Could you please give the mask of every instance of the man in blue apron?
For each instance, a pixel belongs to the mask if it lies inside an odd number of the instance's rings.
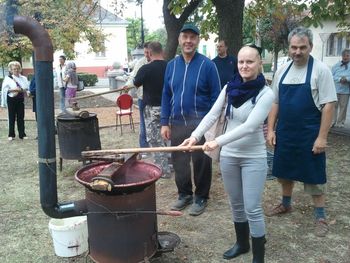
[[[330,69],[323,63],[315,59],[310,55],[313,45],[312,31],[303,27],[299,27],[291,31],[288,37],[289,47],[289,54],[292,60],[277,71],[272,86],[276,94],[276,99],[268,119],[268,135],[267,140],[269,144],[275,146],[275,150],[273,166],[273,175],[277,177],[282,186],[282,202],[277,206],[266,212],[267,216],[281,215],[292,211],[291,198],[295,181],[303,182],[305,192],[311,195],[313,200],[316,226],[314,235],[325,236],[328,231],[328,225],[326,221],[325,208],[326,164],[325,150],[327,146],[327,137],[332,121],[334,105],[337,100],[335,88]]]

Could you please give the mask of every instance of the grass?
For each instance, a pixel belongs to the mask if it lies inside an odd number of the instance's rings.
[[[349,212],[350,180],[349,166],[350,156],[350,138],[341,136],[331,135],[329,140],[328,163],[328,179],[327,211],[330,224],[330,233],[324,238],[316,238],[313,234],[313,211],[310,197],[304,193],[301,183],[296,185],[293,201],[294,212],[283,217],[266,218],[267,239],[266,252],[266,263],[350,263],[350,216]],[[55,256],[51,237],[48,228],[49,217],[44,214],[40,207],[37,156],[37,141],[32,139],[23,141],[17,140],[7,142],[7,126],[5,121],[0,121],[0,153],[1,159],[0,182],[0,259],[0,263],[26,263],[93,262],[84,256],[68,259]],[[211,194],[207,211],[199,217],[191,217],[185,209],[184,216],[176,218],[158,215],[158,227],[160,231],[169,231],[178,234],[182,241],[175,251],[153,260],[159,263],[194,262],[227,262],[222,259],[222,253],[233,244],[235,238],[229,205],[216,164],[215,166]],[[57,174],[59,202],[78,200],[84,197],[84,188],[74,180],[74,173],[83,165],[76,161],[64,160],[63,171]],[[121,136],[113,127],[99,130],[103,149],[138,147],[137,133],[126,133]],[[177,197],[175,184],[173,178],[169,180],[157,180],[157,208],[167,210]],[[275,179],[266,183],[264,198],[264,208],[280,200],[280,188]],[[36,136],[35,121],[26,121],[27,134],[31,139]],[[248,253],[231,262],[251,263],[251,253]]]

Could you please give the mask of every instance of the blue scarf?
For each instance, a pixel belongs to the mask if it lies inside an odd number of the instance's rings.
[[[256,97],[259,93],[262,88],[264,87],[266,82],[263,74],[259,74],[256,79],[250,81],[244,82],[238,73],[234,75],[232,80],[228,82],[226,90],[228,98],[228,105],[226,113],[226,116],[230,116],[230,106],[231,104],[234,108],[238,108],[248,100],[252,98],[252,103],[255,104]]]

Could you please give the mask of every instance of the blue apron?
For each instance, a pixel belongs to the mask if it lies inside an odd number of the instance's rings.
[[[283,75],[279,83],[279,103],[278,120],[276,130],[276,145],[274,154],[273,171],[273,175],[279,178],[287,179],[312,184],[322,184],[326,183],[326,175],[325,166],[326,160],[324,152],[320,154],[313,154],[312,149],[319,132],[321,120],[321,113],[315,105],[311,91],[311,76],[313,64],[313,59],[310,55],[308,63],[306,81],[302,84],[282,84],[286,76],[292,65],[290,65]]]

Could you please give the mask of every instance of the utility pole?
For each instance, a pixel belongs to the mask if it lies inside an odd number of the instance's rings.
[[[143,16],[143,1],[145,0],[137,0],[137,4],[140,5],[141,13],[141,47],[143,47],[145,40],[144,31]]]

